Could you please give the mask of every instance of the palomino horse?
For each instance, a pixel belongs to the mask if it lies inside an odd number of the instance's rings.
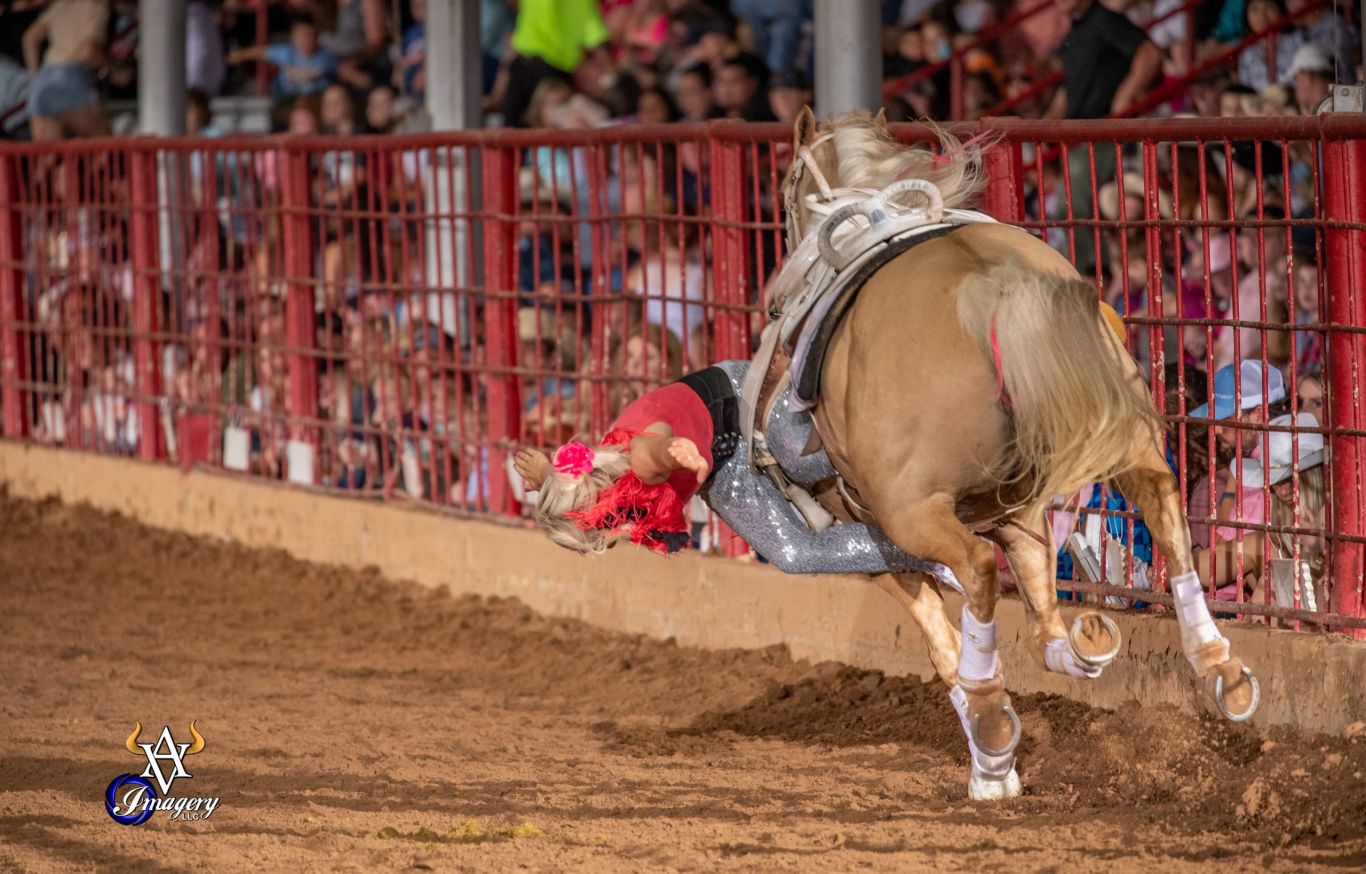
[[[1162,428],[1138,366],[1103,319],[1094,290],[1064,257],[1025,230],[1004,224],[970,224],[904,251],[872,274],[831,340],[823,365],[816,421],[825,449],[863,507],[845,512],[872,518],[904,552],[948,566],[964,589],[963,636],[949,622],[936,579],[921,573],[879,577],[877,582],[907,608],[927,638],[932,663],[950,690],[973,751],[972,798],[1003,798],[1021,793],[1013,763],[1021,729],[1001,677],[994,639],[998,583],[994,543],[1003,549],[1025,598],[1031,651],[1045,669],[1091,679],[1119,652],[1119,628],[1092,610],[1066,628],[1056,596],[1056,559],[1044,511],[1054,496],[1071,494],[1090,482],[1113,480],[1139,507],[1170,572],[1183,651],[1226,717],[1249,718],[1258,703],[1257,682],[1213,624],[1194,572],[1189,531],[1162,448]],[[897,179],[922,178],[936,183],[948,207],[961,205],[980,188],[980,152],[945,137],[943,155],[892,141],[881,118],[852,113],[819,128],[808,109],[795,124],[795,158],[783,185],[791,249],[817,219],[806,198],[820,187],[880,188]]]

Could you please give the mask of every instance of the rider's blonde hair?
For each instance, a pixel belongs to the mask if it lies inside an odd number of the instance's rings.
[[[594,466],[591,471],[578,477],[571,477],[556,471],[549,476],[540,488],[535,516],[536,523],[556,544],[583,554],[600,554],[606,551],[621,534],[598,528],[583,530],[575,520],[568,517],[569,512],[592,505],[602,490],[612,485],[631,468],[628,453],[613,447],[598,446],[594,451]]]

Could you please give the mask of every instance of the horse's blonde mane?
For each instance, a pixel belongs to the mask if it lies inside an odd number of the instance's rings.
[[[962,207],[983,189],[986,180],[982,167],[983,142],[977,138],[965,144],[944,129],[930,122],[922,122],[939,139],[940,151],[937,155],[923,144],[907,147],[893,139],[871,114],[865,111],[855,111],[835,118],[828,123],[837,157],[837,173],[840,186],[879,189],[900,178],[924,179],[933,183],[940,189],[946,208]]]

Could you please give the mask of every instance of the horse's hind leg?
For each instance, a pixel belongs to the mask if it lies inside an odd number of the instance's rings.
[[[997,529],[991,536],[1003,548],[1023,595],[1028,617],[1032,653],[1037,661],[1048,670],[1081,678],[1095,678],[1115,658],[1120,648],[1120,631],[1114,622],[1097,611],[1086,611],[1075,620],[1069,631],[1062,621],[1056,594],[1056,556],[1052,548],[1051,531],[1041,508],[1017,516],[1011,523]]]
[[[968,598],[962,612],[962,633],[956,683],[949,695],[965,726],[975,762],[969,786],[971,796],[979,801],[1020,795],[1019,781],[1013,770],[1014,752],[1020,739],[1020,724],[1005,690],[996,649],[996,623],[994,614],[998,593],[994,548],[967,529],[955,516],[951,497],[938,496],[923,502],[886,507],[873,506],[874,516],[882,522],[886,534],[906,553],[946,565],[958,579]]]
[[[960,634],[949,621],[937,582],[931,576],[916,574],[883,575],[877,578],[879,585],[907,609],[925,636],[931,660],[938,674],[950,689],[949,697],[958,715],[968,742],[972,765],[969,787],[970,797],[976,800],[987,800],[1018,796],[1022,791],[1015,768],[1013,751],[1003,756],[990,756],[982,752],[972,738],[966,695],[958,685],[958,670],[960,654]]]
[[[1142,465],[1119,478],[1120,490],[1140,507],[1154,542],[1170,563],[1170,581],[1184,653],[1197,675],[1203,679],[1224,716],[1235,722],[1251,718],[1259,702],[1258,684],[1251,670],[1231,654],[1228,640],[1221,635],[1210,614],[1200,582],[1195,572],[1188,523],[1181,511],[1176,482],[1157,447],[1145,448]]]

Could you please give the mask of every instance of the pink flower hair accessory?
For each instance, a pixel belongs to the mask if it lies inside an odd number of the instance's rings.
[[[575,441],[562,446],[556,453],[553,460],[553,466],[556,471],[562,474],[577,478],[592,471],[594,467],[595,454],[593,450],[585,444]]]

